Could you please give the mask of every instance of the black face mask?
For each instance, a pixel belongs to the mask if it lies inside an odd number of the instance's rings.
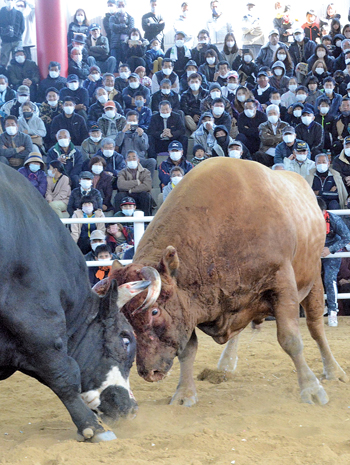
[[[221,145],[226,141],[226,137],[228,136],[220,136],[216,138],[219,145]]]

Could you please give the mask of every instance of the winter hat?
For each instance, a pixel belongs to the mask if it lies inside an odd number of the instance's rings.
[[[199,144],[195,144],[197,145],[194,145],[193,150],[193,156],[196,156],[196,152],[199,150],[203,150],[205,154],[205,150],[203,146]]]
[[[42,155],[38,152],[31,152],[28,156],[28,157],[24,163],[24,165],[31,164],[29,163],[35,162],[39,162],[41,165],[41,169],[45,168],[44,167],[44,163],[42,157]]]

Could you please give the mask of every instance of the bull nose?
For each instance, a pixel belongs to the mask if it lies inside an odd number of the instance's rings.
[[[166,373],[156,370],[152,370],[142,373],[141,375],[146,381],[151,382],[156,382],[161,380],[165,377]]]

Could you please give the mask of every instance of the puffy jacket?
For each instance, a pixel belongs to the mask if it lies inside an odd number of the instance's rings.
[[[170,173],[171,169],[175,166],[178,166],[182,168],[185,174],[189,172],[193,167],[193,165],[183,157],[181,158],[180,163],[176,164],[171,160],[170,155],[166,160],[162,161],[158,168],[158,172],[161,185],[162,188],[167,185],[170,181]]]
[[[159,110],[159,103],[164,100],[165,100],[169,101],[171,105],[173,110],[176,111],[180,110],[180,101],[179,94],[173,91],[171,91],[169,95],[162,94],[161,90],[159,90],[152,94],[151,107],[152,112],[158,112]]]
[[[94,210],[101,209],[102,211],[103,199],[98,189],[92,188],[88,191],[84,191],[83,194],[81,187],[76,187],[78,188],[73,189],[70,196],[67,208],[68,213],[72,216],[74,211],[81,208],[81,201],[83,197],[87,195],[92,198],[93,202]]]
[[[303,142],[303,141],[299,139],[295,139],[293,146],[289,146],[283,141],[279,143],[276,147],[274,159],[275,164],[279,163],[283,163],[285,158],[288,158],[293,152],[297,143],[299,142]],[[308,147],[308,158],[311,158],[311,154],[309,146]]]
[[[52,121],[50,129],[51,133],[51,140],[54,141],[56,137],[57,132],[61,129],[65,129],[69,131],[71,138],[72,143],[75,145],[80,146],[85,139],[89,136],[85,120],[83,117],[75,113],[69,118],[63,113],[54,117]]]
[[[316,47],[316,43],[308,38],[304,38],[303,43],[303,51],[301,52],[300,48],[297,41],[295,41],[290,45],[289,50],[294,66],[301,62],[307,62],[307,61],[314,53],[314,51]]]
[[[81,171],[83,161],[81,152],[74,147],[74,143],[73,145],[72,142],[66,154],[57,142],[55,146],[54,146],[48,151],[46,164],[48,169],[52,160],[56,160],[62,155],[66,155],[66,163],[64,164],[65,170],[67,174],[71,179],[73,175],[74,176],[78,176]]]
[[[23,83],[23,80],[27,78],[31,80],[34,85],[38,85],[40,78],[39,69],[36,63],[32,60],[26,59],[23,64],[20,64],[15,61],[15,59],[12,59],[8,68],[8,75],[9,83],[12,84],[13,88],[16,89]]]
[[[117,135],[119,131],[121,131],[125,125],[126,120],[124,116],[120,115],[117,113],[113,119],[109,118],[106,114],[103,114],[101,118],[99,118],[97,122],[102,132],[104,138],[105,137],[112,137]]]
[[[148,136],[145,131],[140,137],[136,132],[126,131],[127,132],[120,131],[117,136],[115,140],[116,146],[119,147],[119,151],[125,159],[129,150],[135,150],[140,158],[144,158],[149,145],[148,140]]]
[[[330,109],[329,110],[328,115],[331,116],[335,117],[339,115],[339,108],[341,104],[342,100],[342,96],[339,94],[333,93],[333,98],[331,101]],[[315,112],[318,112],[318,107],[320,99],[326,95],[327,94],[323,94],[322,96],[317,98],[316,100],[315,107]]]
[[[255,152],[259,149],[260,141],[259,132],[259,128],[261,124],[266,122],[267,118],[265,113],[257,111],[254,118],[250,118],[246,116],[244,112],[239,115],[237,122],[239,133],[244,134],[250,142],[251,146],[255,148]]]
[[[45,172],[41,169],[34,173],[30,170],[28,164],[27,165],[22,167],[17,171],[20,173],[29,180],[34,187],[38,190],[43,197],[45,196],[47,188],[47,178]]]
[[[303,123],[298,124],[295,129],[297,138],[302,140],[306,142],[309,146],[311,150],[311,157],[314,161],[316,155],[322,152],[324,141],[324,131],[321,125],[313,121],[308,127]]]
[[[257,57],[255,60],[255,62],[259,69],[264,66],[267,66],[271,68],[272,62],[273,64],[273,59],[275,52],[269,47],[269,43],[268,43],[262,47],[261,48]],[[280,47],[286,50],[288,50],[287,49],[286,45],[281,42],[278,42],[278,47]]]
[[[259,126],[259,135],[261,142],[259,150],[265,152],[270,148],[275,148],[282,140],[282,132],[285,127],[289,125],[281,120],[279,120],[277,127],[276,134],[272,128],[272,124],[268,121],[267,121]]]
[[[194,95],[191,89],[186,90],[181,96],[180,103],[181,109],[185,115],[188,115],[192,117],[195,115],[200,115],[201,113],[200,109],[201,101],[208,96],[208,91],[200,87],[198,96]]]
[[[109,21],[109,25],[111,32],[111,42],[110,47],[113,48],[120,46],[121,42],[127,39],[132,28],[134,28],[134,18],[127,13],[116,13],[110,16]]]

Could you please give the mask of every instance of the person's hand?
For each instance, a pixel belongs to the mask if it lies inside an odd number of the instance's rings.
[[[31,135],[30,137],[33,139],[37,138],[39,136],[35,135]]]
[[[293,160],[296,158],[294,152],[288,157],[288,159]]]
[[[214,75],[213,80],[214,82],[217,81],[218,78],[220,74],[218,73],[220,72],[215,72]]]
[[[346,183],[349,187],[350,183],[350,176],[349,176],[345,178]]]
[[[107,210],[107,206],[105,205],[103,205],[102,210],[105,211]]]
[[[165,137],[171,137],[171,132],[169,128],[167,128],[163,130],[162,136]]]
[[[265,111],[267,107],[267,105],[266,104],[262,104],[261,106]]]
[[[213,123],[210,121],[209,121],[205,123],[205,128],[207,131],[211,131],[209,130],[213,129]]]
[[[317,197],[319,195],[319,191],[314,191],[314,193]]]
[[[25,149],[25,147],[24,146],[20,146],[16,148],[16,152],[18,153],[24,151]]]
[[[138,127],[136,130],[136,133],[141,137],[143,135],[144,131],[142,128]]]
[[[29,87],[31,86],[32,82],[29,78],[25,78],[23,81],[23,85],[25,85]]]
[[[197,114],[193,116],[194,123],[195,121],[197,123],[199,121],[200,117],[200,115],[197,115]]]
[[[108,171],[105,171],[105,174],[112,176],[113,176],[113,173]]]
[[[332,192],[336,192],[337,190],[337,186],[333,186],[330,190]]]
[[[130,131],[131,125],[128,123],[127,122],[122,130],[122,132],[126,133],[129,129]]]
[[[324,248],[321,255],[322,258],[327,257],[331,253],[328,247],[324,247]]]
[[[342,286],[346,284],[350,283],[350,280],[347,280],[343,278],[341,280],[340,278],[339,285],[340,285]]]
[[[344,138],[340,135],[337,137],[339,138],[337,139],[342,141],[343,139]]]
[[[28,134],[28,130],[25,129],[21,131],[24,132],[22,133]]]
[[[57,160],[64,164],[66,164],[66,158],[65,156],[61,156],[57,158]]]
[[[135,106],[135,98],[131,97],[131,105],[134,106]]]
[[[95,81],[92,75],[90,73],[87,78],[92,82],[96,82]]]
[[[293,110],[292,106],[291,108],[290,106],[287,111],[288,114],[292,114]]]
[[[86,110],[86,106],[83,104],[77,104],[75,108],[75,110]]]

